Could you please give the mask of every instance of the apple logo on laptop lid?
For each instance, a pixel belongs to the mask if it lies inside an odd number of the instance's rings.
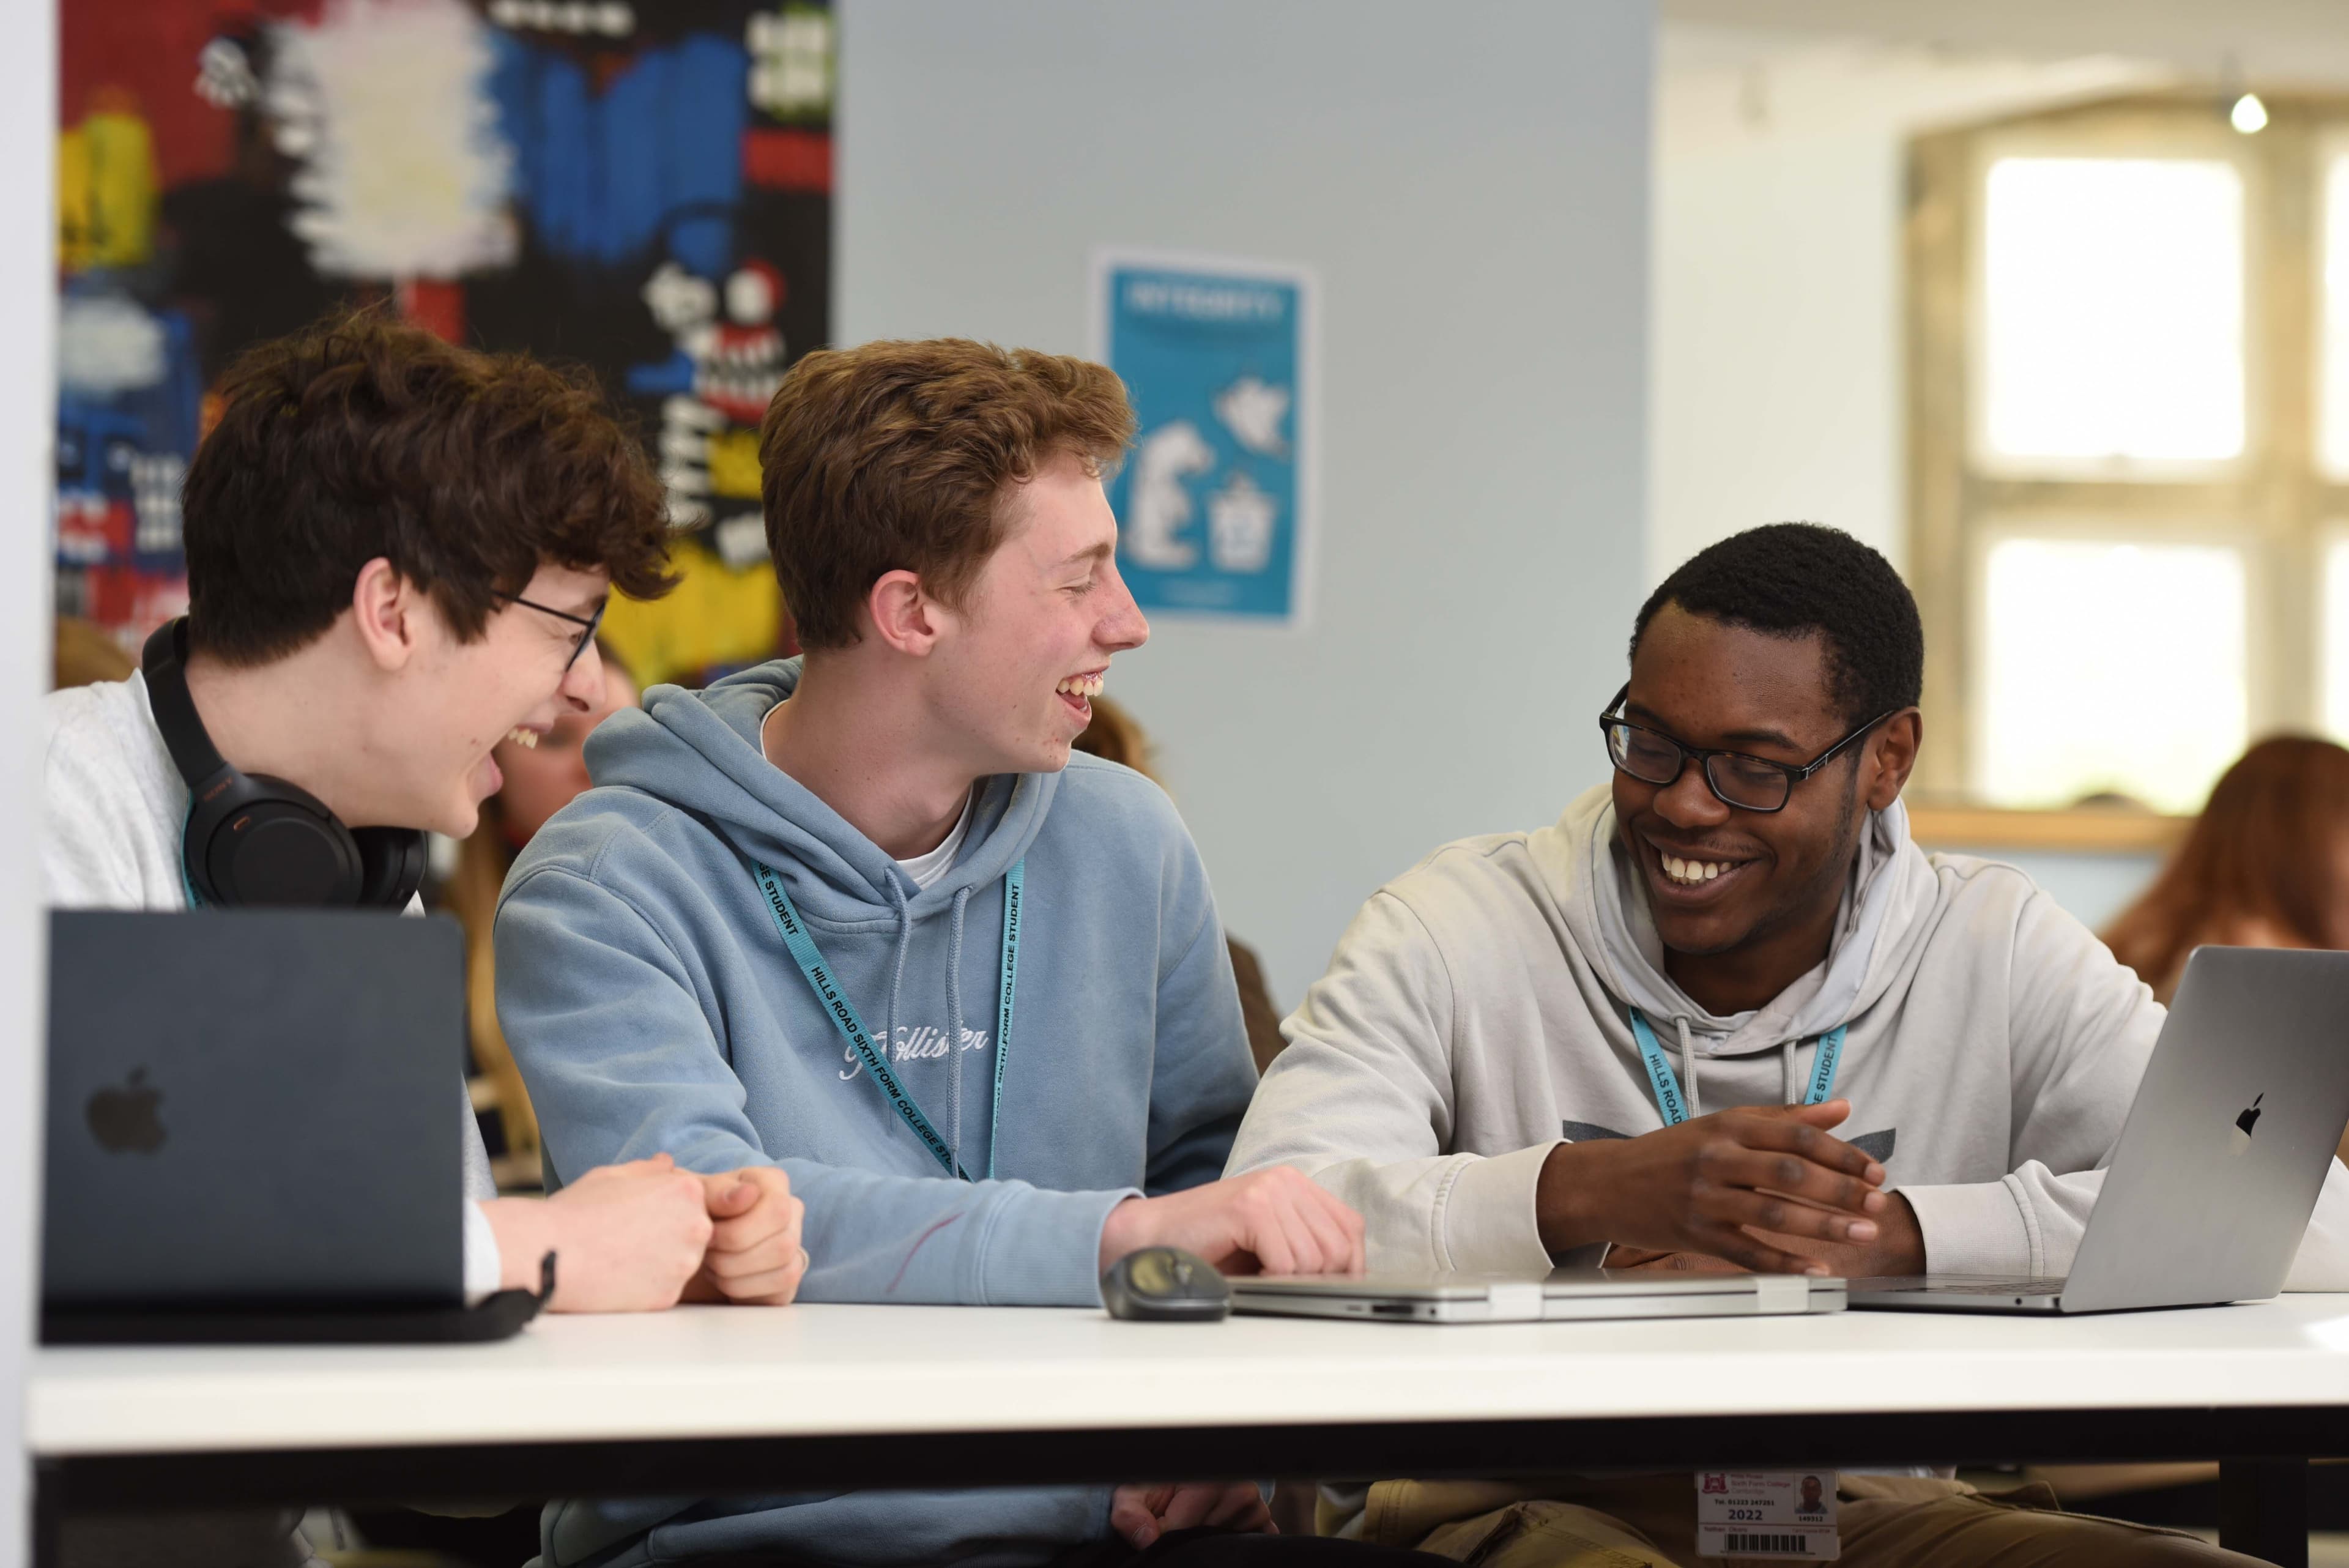
[[[103,1087],[92,1095],[86,1107],[87,1121],[98,1144],[109,1152],[150,1154],[161,1148],[168,1135],[157,1114],[163,1092],[148,1083],[144,1065],[132,1069],[124,1085]]]
[[[2264,1097],[2263,1092],[2255,1098],[2251,1106],[2244,1109],[2235,1120],[2231,1140],[2233,1152],[2239,1155],[2250,1147],[2256,1123],[2261,1115],[2261,1103]]]

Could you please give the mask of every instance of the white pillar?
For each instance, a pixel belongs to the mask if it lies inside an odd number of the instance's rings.
[[[47,686],[50,643],[55,414],[55,130],[57,120],[57,0],[8,0],[7,48],[0,51],[0,144],[16,152],[0,163],[0,815],[14,830],[0,834],[0,1568],[17,1568],[28,1559],[29,1476],[24,1443],[24,1377],[32,1345],[37,1270],[46,939],[37,861],[42,750],[40,700]]]

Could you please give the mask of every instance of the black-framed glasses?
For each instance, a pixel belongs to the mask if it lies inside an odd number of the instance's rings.
[[[1770,814],[1784,809],[1795,784],[1816,774],[1838,755],[1903,709],[1890,710],[1863,723],[1806,764],[1789,764],[1732,751],[1692,747],[1661,731],[1630,722],[1615,712],[1628,696],[1628,682],[1607,705],[1599,720],[1615,768],[1651,785],[1668,786],[1677,782],[1690,759],[1697,759],[1708,787],[1719,801],[1736,809]]]
[[[530,600],[517,594],[492,590],[492,597],[519,607],[531,608],[584,628],[578,635],[564,669],[566,673],[597,633],[609,601],[601,602],[590,617],[582,617]]]

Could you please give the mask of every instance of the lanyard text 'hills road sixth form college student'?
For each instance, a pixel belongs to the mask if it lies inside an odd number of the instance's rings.
[[[957,1164],[951,1146],[936,1130],[890,1066],[885,1052],[873,1041],[854,1008],[840,988],[777,874],[764,863],[753,861],[754,876],[782,940],[830,1020],[905,1122],[947,1173],[960,1179],[974,1179]],[[994,1179],[1005,1072],[1011,1042],[1025,861],[1014,865],[1004,877],[1005,905],[999,1002],[999,1020],[987,1178]]]

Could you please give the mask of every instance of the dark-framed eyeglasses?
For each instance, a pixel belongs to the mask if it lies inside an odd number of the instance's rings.
[[[1806,763],[1795,765],[1727,750],[1700,748],[1687,744],[1663,732],[1622,719],[1616,711],[1628,696],[1628,682],[1607,705],[1599,719],[1613,766],[1632,778],[1661,787],[1676,783],[1691,758],[1698,761],[1709,790],[1723,804],[1748,812],[1775,813],[1785,808],[1795,784],[1812,776],[1879,725],[1904,710],[1890,710],[1858,726]]]
[[[583,628],[575,638],[570,656],[564,666],[565,674],[596,635],[609,601],[599,604],[591,616],[582,617],[533,601],[519,595],[492,589],[492,597],[519,607],[531,608]]]

